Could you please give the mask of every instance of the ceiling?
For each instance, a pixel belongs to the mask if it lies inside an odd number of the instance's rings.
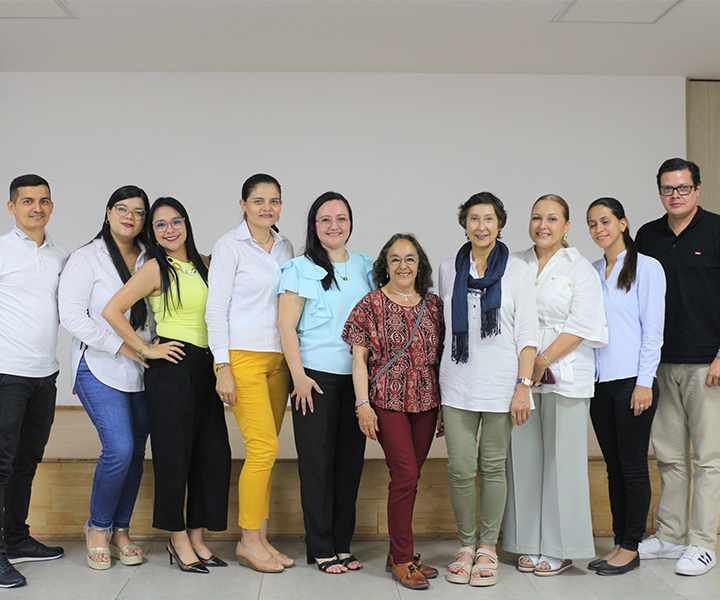
[[[0,72],[136,71],[361,72],[474,73],[666,76],[682,76],[699,79],[720,79],[720,0],[684,0],[654,24],[552,22],[568,8],[567,0],[103,0],[60,0],[74,18],[0,18]],[[624,0],[603,0],[609,4]]]

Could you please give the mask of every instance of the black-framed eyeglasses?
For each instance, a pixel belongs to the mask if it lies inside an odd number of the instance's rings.
[[[117,215],[121,218],[123,218],[129,215],[133,218],[137,220],[142,220],[145,218],[146,212],[144,209],[135,209],[131,211],[128,207],[122,204],[116,203],[113,207]]]
[[[697,187],[694,185],[685,184],[680,186],[675,187],[671,186],[660,186],[659,189],[660,195],[665,196],[672,196],[676,190],[682,197],[688,195]]]

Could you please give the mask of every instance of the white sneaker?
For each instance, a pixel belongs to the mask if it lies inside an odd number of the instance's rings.
[[[655,536],[650,536],[644,540],[639,544],[638,551],[640,559],[644,560],[660,558],[680,559],[688,546],[666,542]]]
[[[704,548],[699,546],[689,545],[676,565],[675,572],[678,574],[691,576],[704,574],[716,565],[716,555],[714,550]]]

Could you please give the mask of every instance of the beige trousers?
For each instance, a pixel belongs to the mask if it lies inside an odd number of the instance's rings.
[[[541,554],[560,559],[587,558],[595,555],[590,505],[587,450],[587,427],[590,399],[568,398],[555,393],[534,394],[536,408],[527,423],[513,431],[508,456],[508,494],[504,522],[503,547],[506,551],[521,554]]]
[[[660,397],[651,435],[661,479],[662,489],[656,518],[659,524],[657,535],[663,540],[677,544],[689,544],[715,549],[720,511],[720,388],[705,386],[709,365],[683,364],[660,364],[657,373]],[[691,460],[691,444],[695,454]]]

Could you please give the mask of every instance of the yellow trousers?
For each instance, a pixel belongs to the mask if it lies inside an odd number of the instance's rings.
[[[290,387],[290,374],[283,354],[271,352],[258,352],[239,350],[230,350],[230,363],[236,387],[236,403],[233,409],[244,440],[246,451],[246,458],[239,480],[239,526],[245,529],[259,530],[263,519],[268,519],[271,487],[271,472],[279,450],[278,438],[286,408]]]

